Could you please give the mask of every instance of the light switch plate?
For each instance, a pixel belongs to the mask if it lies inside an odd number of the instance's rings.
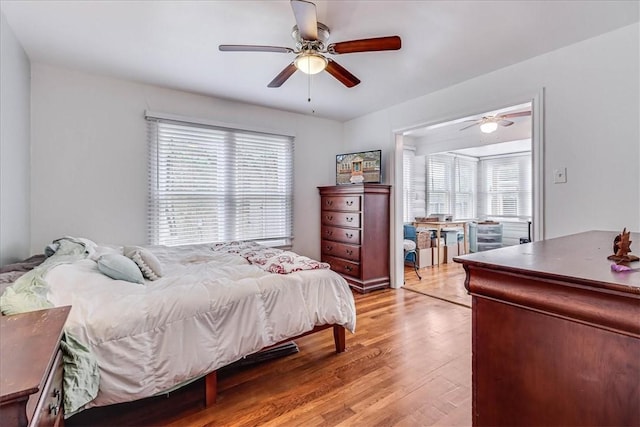
[[[556,168],[558,169],[554,169],[554,183],[566,183],[567,181],[566,172],[566,168]]]

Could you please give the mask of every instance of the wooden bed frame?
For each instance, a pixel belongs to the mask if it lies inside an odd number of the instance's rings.
[[[302,337],[308,335],[330,328],[333,328],[333,333],[336,353],[344,352],[346,347],[345,328],[340,325],[323,325],[314,327],[312,330],[297,336],[281,341],[263,349],[264,350]],[[212,406],[216,402],[217,396],[217,371],[213,371],[205,376],[205,403],[206,407]]]

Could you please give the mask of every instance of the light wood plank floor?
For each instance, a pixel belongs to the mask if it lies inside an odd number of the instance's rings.
[[[461,264],[455,263],[440,264],[442,265],[423,268],[418,270],[421,279],[418,278],[413,267],[405,265],[405,288],[427,295],[470,308],[472,298],[464,288],[465,272]]]
[[[203,382],[197,382],[168,396],[89,410],[67,420],[67,427],[80,426],[132,425],[137,426],[165,425],[174,426],[379,426],[471,426],[471,309],[406,290],[401,289],[376,291],[365,295],[355,294],[358,314],[356,334],[347,334],[347,352],[335,355],[331,330],[296,340],[300,351],[293,355],[251,366],[219,373],[219,400],[213,407],[204,408],[200,398],[203,391]],[[460,267],[454,264],[439,271]]]

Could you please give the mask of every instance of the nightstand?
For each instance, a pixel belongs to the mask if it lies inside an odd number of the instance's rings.
[[[67,306],[0,317],[0,341],[1,345],[0,360],[0,417],[3,426],[11,427],[36,426],[63,426],[62,381],[63,368],[60,345],[63,329],[71,307]]]

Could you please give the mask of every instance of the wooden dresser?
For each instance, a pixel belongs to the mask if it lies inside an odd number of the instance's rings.
[[[365,292],[390,286],[389,214],[390,186],[378,184],[354,184],[350,185],[319,187],[321,199],[321,260],[330,264],[332,269],[342,275],[355,290]]]
[[[472,316],[473,426],[537,425],[542,426],[640,426],[640,271],[621,273],[612,272],[607,256],[613,254],[613,241],[618,232],[595,231],[457,257],[455,261],[462,263],[466,271],[465,286],[472,296]],[[640,234],[632,233],[633,249],[637,255],[640,246]],[[632,267],[640,267],[636,261]]]
[[[62,381],[63,370],[60,344],[63,328],[71,307],[61,307],[8,316],[0,316],[0,340],[1,344],[0,363],[0,419],[2,427],[45,426],[63,426]]]

